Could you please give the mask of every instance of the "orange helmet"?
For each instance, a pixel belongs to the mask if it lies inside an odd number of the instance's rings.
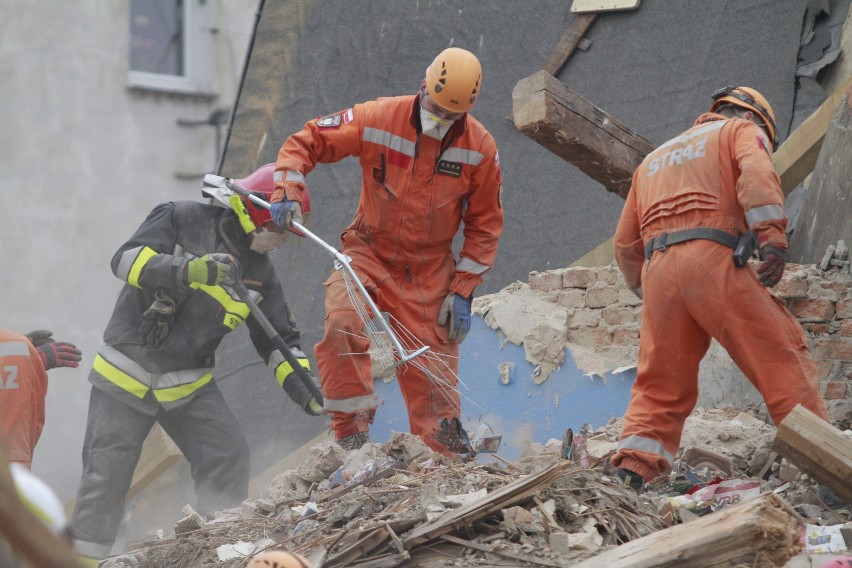
[[[764,128],[773,146],[773,150],[777,148],[778,144],[776,121],[774,113],[767,99],[759,92],[753,88],[740,86],[727,86],[717,91],[711,95],[714,101],[710,109],[711,113],[725,102],[741,108],[752,111],[759,116],[763,123]]]
[[[454,46],[441,52],[427,69],[425,79],[427,92],[434,102],[447,111],[452,113],[467,112],[474,104],[479,94],[481,79],[481,64],[475,55],[469,51]]]
[[[296,553],[284,551],[265,551],[252,559],[247,566],[247,568],[312,568],[312,564],[304,557]]]

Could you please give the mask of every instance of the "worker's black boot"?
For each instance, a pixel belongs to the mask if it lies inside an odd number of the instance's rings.
[[[640,475],[630,470],[620,468],[616,468],[616,474],[619,480],[633,489],[638,493],[642,492],[644,485],[644,480]]]
[[[337,442],[344,450],[349,451],[355,450],[361,448],[362,446],[370,441],[368,432],[357,432],[357,433],[349,435],[337,440]]]

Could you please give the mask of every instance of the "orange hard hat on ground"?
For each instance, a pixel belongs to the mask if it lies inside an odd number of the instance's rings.
[[[753,88],[741,86],[727,86],[717,91],[711,95],[714,101],[710,109],[711,113],[723,104],[727,103],[754,112],[762,121],[774,149],[778,146],[776,119],[771,106],[766,98],[759,92]]]
[[[453,113],[467,112],[474,104],[479,94],[481,79],[481,65],[477,57],[469,51],[454,46],[441,52],[427,69],[425,80],[428,94],[441,108]]]
[[[284,551],[265,551],[252,559],[247,566],[247,568],[312,568],[312,564],[304,557],[296,553]]]

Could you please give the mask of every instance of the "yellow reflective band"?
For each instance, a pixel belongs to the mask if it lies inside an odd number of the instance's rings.
[[[230,205],[236,214],[241,225],[247,235],[258,228],[251,219],[243,201],[239,195],[233,194],[229,199]]]
[[[148,391],[149,387],[108,362],[98,354],[95,359],[93,365],[93,369],[110,381],[121,388],[139,398],[143,398]]]
[[[232,330],[243,323],[244,319],[234,314],[226,313],[222,324]]]
[[[128,283],[138,288],[142,288],[137,282],[142,270],[149,260],[158,253],[149,247],[145,246],[140,252],[132,265],[127,278]]]
[[[244,320],[249,316],[250,309],[245,303],[235,300],[220,286],[210,286],[197,283],[192,283],[189,287],[205,292],[212,297],[225,308],[226,311],[233,315],[240,317]]]
[[[208,383],[213,379],[212,373],[208,373],[191,383],[163,389],[154,389],[154,395],[159,402],[174,402],[190,395]]]
[[[285,360],[276,369],[275,375],[279,384],[283,387],[285,381],[294,370],[290,363]],[[310,373],[311,368],[309,360],[306,358],[299,358],[298,361],[300,366]]]

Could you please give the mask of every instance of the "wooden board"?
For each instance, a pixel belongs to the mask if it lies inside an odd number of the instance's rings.
[[[577,13],[615,11],[634,10],[639,8],[640,0],[574,0],[571,7],[571,11]]]
[[[571,163],[612,192],[625,198],[629,190],[633,171],[655,147],[650,141],[632,131],[618,120],[579,95],[545,71],[539,72],[518,82],[513,91],[513,118],[517,129],[561,158]]]
[[[557,76],[577,46],[589,29],[595,18],[595,14],[581,15],[575,16],[568,28],[551,54],[548,60],[542,69],[553,76]]]
[[[794,189],[814,170],[826,132],[834,114],[844,97],[846,92],[852,85],[852,78],[848,78],[842,86],[831,94],[826,101],[792,132],[773,155],[773,160],[776,170],[781,178],[781,186],[785,195]]]
[[[422,544],[464,526],[469,526],[474,521],[496,511],[519,503],[532,498],[541,488],[546,486],[562,476],[574,465],[566,460],[555,464],[537,472],[514,481],[497,490],[480,500],[446,513],[434,521],[415,527],[403,540],[406,550]]]
[[[685,524],[680,524],[629,542],[573,565],[574,568],[679,568],[685,567],[698,568],[745,566],[782,566],[799,551],[798,521],[777,495],[768,494],[735,506],[729,506]]]
[[[841,431],[798,404],[780,424],[772,448],[795,465],[801,470],[828,487],[847,501],[852,502],[852,441],[844,437]]]

